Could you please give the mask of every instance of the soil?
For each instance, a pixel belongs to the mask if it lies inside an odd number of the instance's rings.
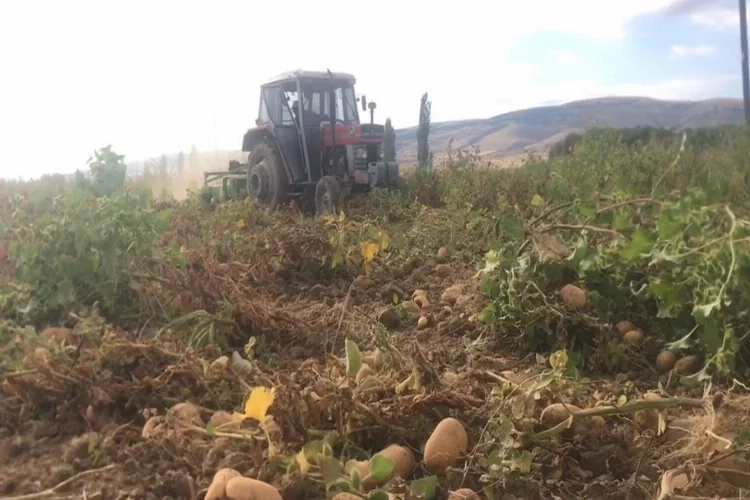
[[[747,402],[725,391],[707,394],[680,386],[673,378],[646,369],[554,386],[557,394],[541,387],[530,393],[523,408],[505,408],[502,399],[550,370],[547,362],[523,351],[517,339],[506,339],[499,327],[482,324],[476,317],[485,303],[476,271],[483,255],[478,250],[453,248],[444,263],[429,259],[395,267],[376,266],[366,278],[315,280],[289,266],[258,278],[224,264],[222,276],[232,277],[233,286],[253,280],[263,286],[247,286],[247,316],[255,320],[242,325],[243,342],[230,341],[240,356],[247,357],[241,345],[252,336],[257,338],[253,358],[239,365],[215,363],[222,353],[216,346],[186,350],[183,331],[132,333],[92,316],[76,324],[77,340],[70,346],[49,348],[48,355],[29,355],[22,371],[0,373],[0,500],[43,498],[130,499],[202,499],[215,471],[227,467],[278,486],[286,500],[323,498],[319,486],[303,478],[282,485],[264,439],[205,436],[167,421],[169,430],[149,439],[141,432],[150,416],[164,416],[176,403],[189,402],[200,408],[202,425],[217,411],[241,411],[249,387],[261,386],[277,388],[270,412],[278,426],[273,441],[279,456],[293,456],[306,443],[330,432],[345,433],[350,447],[366,457],[394,442],[411,447],[418,458],[431,431],[443,417],[455,417],[469,430],[470,454],[440,477],[437,500],[446,499],[450,490],[468,486],[476,491],[491,487],[497,499],[657,499],[663,473],[670,469],[705,462],[705,428],[718,429],[705,420],[720,415],[721,432],[731,435],[745,426]],[[528,437],[542,428],[521,428],[507,452],[532,451],[531,469],[521,472],[488,465],[489,461],[510,466],[496,453],[502,440],[494,423],[500,413],[538,415],[549,402],[565,402],[582,408],[609,405],[625,394],[630,402],[661,383],[667,395],[715,402],[709,409],[672,408],[665,422],[668,431],[688,417],[693,433],[678,445],[673,431],[660,434],[633,414],[608,415],[601,426],[586,418],[583,431],[567,431],[532,444]],[[385,366],[376,376],[383,388],[372,394],[356,394],[353,382],[343,382],[343,339],[353,339],[364,352],[378,346],[384,353]],[[430,325],[419,330],[415,313],[385,327],[377,321],[382,309],[394,307],[394,295],[407,302],[417,288],[428,292]],[[704,475],[690,493],[733,496],[738,489]],[[208,294],[210,266],[195,271],[199,294]],[[398,393],[394,388],[416,370],[422,386]],[[440,302],[444,290],[458,284],[463,288],[456,301]],[[245,422],[249,435],[258,436],[257,427]],[[420,464],[413,476],[426,475]]]

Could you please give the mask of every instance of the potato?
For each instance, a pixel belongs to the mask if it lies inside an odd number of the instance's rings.
[[[210,418],[209,422],[215,429],[225,424],[227,424],[233,421],[232,415],[225,411],[216,411]]]
[[[454,466],[457,462],[460,456],[465,454],[468,450],[468,435],[462,423],[453,418],[445,418],[438,424],[433,432],[426,442],[424,450],[424,463],[427,470],[433,473],[443,473],[449,467]]]
[[[672,352],[668,350],[664,350],[658,354],[655,362],[656,368],[658,372],[663,373],[670,371],[674,367],[677,360],[676,355]]]
[[[438,262],[443,262],[448,259],[449,253],[446,247],[441,247],[437,252],[436,259],[437,257]]]
[[[230,468],[222,468],[216,472],[205,496],[203,500],[223,500],[225,497],[227,483],[230,479],[242,476],[239,472]]]
[[[579,310],[585,307],[587,303],[587,299],[585,291],[575,285],[569,284],[563,287],[560,291],[560,297],[565,307],[571,310]]]
[[[435,273],[440,277],[445,278],[450,276],[453,272],[453,270],[450,265],[444,264],[438,264],[435,269]]]
[[[340,492],[342,493],[338,493],[331,499],[334,500],[362,500],[362,497],[361,497],[357,495],[345,492]]]
[[[441,296],[440,301],[441,302],[448,305],[454,305],[456,302],[459,296],[463,295],[464,291],[464,287],[461,285],[454,285],[445,289]]]
[[[576,406],[570,404],[554,403],[548,406],[542,411],[540,419],[543,426],[549,428],[556,426],[565,421],[570,417],[571,413],[575,413],[582,410]]]
[[[355,383],[360,384],[366,377],[375,375],[375,371],[371,367],[366,364],[363,364],[357,373],[355,379]]]
[[[73,331],[72,329],[61,327],[46,327],[40,334],[48,340],[49,340],[59,344],[63,342],[68,345],[72,344],[74,340]]]
[[[226,485],[225,495],[228,500],[283,500],[277,489],[267,483],[253,479],[244,477],[234,477],[229,480]]]
[[[363,362],[365,363],[376,372],[382,368],[383,364],[383,358],[382,351],[377,348],[369,354],[363,357]]]
[[[167,416],[170,421],[174,422],[175,426],[186,426],[193,425],[204,428],[205,424],[203,421],[199,410],[197,406],[188,402],[176,404],[169,409],[167,413]]]
[[[354,459],[349,460],[345,463],[344,470],[347,475],[350,475],[353,469],[357,469],[359,473],[360,479],[363,480],[370,472],[370,461],[361,461]]]
[[[479,496],[472,490],[467,488],[461,488],[461,489],[451,492],[447,500],[479,500]]]
[[[427,291],[421,289],[417,289],[412,293],[411,297],[414,302],[417,297],[423,297],[427,300],[428,295]]]
[[[677,361],[674,366],[674,370],[675,374],[680,375],[687,375],[695,373],[700,370],[700,360],[698,356],[694,355],[687,355]]]
[[[658,429],[659,415],[661,413],[666,424],[668,416],[665,410],[661,412],[655,409],[651,409],[647,410],[642,410],[635,413],[633,419],[637,425],[645,429],[652,429],[655,433]],[[648,401],[657,401],[662,399],[661,394],[651,391],[643,394],[642,399]]]
[[[419,329],[423,329],[429,326],[429,319],[425,316],[421,316],[418,321],[418,327]]]
[[[409,479],[416,465],[416,460],[411,450],[404,446],[393,444],[387,447],[375,455],[384,456],[394,461],[395,465],[392,473],[403,479]],[[370,468],[372,462],[370,460]]]
[[[142,430],[142,437],[145,439],[150,439],[158,436],[162,434],[164,430],[163,421],[164,421],[163,417],[157,416],[151,416],[146,422]]]
[[[632,330],[623,335],[623,341],[628,344],[632,346],[636,346],[642,344],[645,339],[645,335],[639,330]]]
[[[419,296],[414,297],[413,301],[420,309],[424,309],[429,308],[430,304],[430,303],[426,296],[419,295]]]
[[[629,332],[634,330],[638,330],[638,329],[632,322],[628,321],[619,321],[615,326],[615,327],[621,335],[624,335]]]

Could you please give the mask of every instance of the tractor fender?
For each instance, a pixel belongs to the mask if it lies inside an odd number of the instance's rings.
[[[290,169],[286,159],[282,153],[274,133],[269,127],[263,126],[262,127],[252,128],[248,130],[243,136],[242,151],[252,154],[252,150],[258,145],[264,142],[274,147],[278,153],[278,156],[283,166],[289,183],[292,183],[292,177]]]

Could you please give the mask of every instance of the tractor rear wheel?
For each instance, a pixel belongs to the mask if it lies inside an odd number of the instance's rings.
[[[318,216],[323,216],[335,214],[338,210],[341,196],[341,188],[339,182],[332,176],[324,176],[317,183],[315,191],[315,202],[316,212]]]
[[[275,148],[266,143],[261,143],[253,149],[248,160],[247,181],[247,187],[248,195],[267,211],[272,212],[287,201],[289,187],[284,167]]]

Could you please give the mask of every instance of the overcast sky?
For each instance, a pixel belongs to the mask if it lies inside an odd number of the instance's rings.
[[[92,150],[110,143],[130,160],[189,150],[240,149],[243,132],[253,124],[257,112],[258,86],[277,73],[298,68],[353,72],[358,77],[357,90],[378,103],[376,122],[390,117],[397,128],[416,124],[420,95],[427,90],[433,103],[433,121],[488,117],[515,109],[605,95],[637,95],[671,99],[692,99],[741,96],[739,34],[736,0],[569,0],[436,2],[423,0],[339,1],[288,0],[283,2],[209,0],[3,0],[0,6],[0,177],[36,176],[51,172],[71,172],[84,166]]]

